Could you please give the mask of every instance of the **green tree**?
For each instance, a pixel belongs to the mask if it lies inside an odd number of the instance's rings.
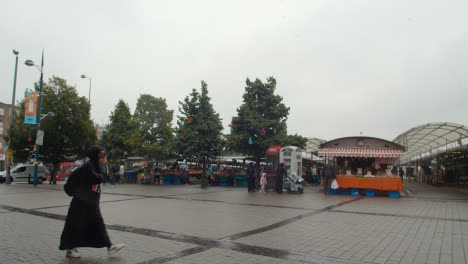
[[[116,161],[124,159],[126,155],[130,154],[134,149],[136,144],[134,140],[135,134],[136,123],[132,120],[132,116],[130,112],[130,109],[127,103],[120,99],[110,116],[110,124],[107,126],[107,130],[103,133],[101,141],[102,146],[107,149],[109,161]]]
[[[233,117],[231,124],[231,131],[230,138],[231,148],[239,152],[255,157],[258,166],[260,159],[265,156],[266,149],[270,146],[282,144],[286,141],[287,133],[287,127],[286,123],[290,108],[286,107],[281,96],[275,95],[276,81],[273,77],[268,77],[266,84],[257,78],[253,83],[247,77],[245,91],[243,98],[243,103],[237,110],[237,116]]]
[[[86,98],[78,96],[76,88],[67,84],[66,80],[58,77],[51,77],[48,83],[43,84],[42,109],[42,113],[54,112],[55,116],[44,118],[41,122],[41,130],[45,131],[43,144],[40,148],[40,155],[39,159],[46,164],[53,164],[53,169],[51,175],[51,181],[56,185],[56,174],[62,162],[68,162],[83,158],[86,148],[96,142],[96,131],[90,118],[90,105]],[[31,158],[34,152],[30,152],[30,155],[23,156],[25,149],[30,149],[35,142],[36,126],[26,125],[23,124],[24,116],[24,102],[22,102],[20,115],[16,118],[16,123],[21,125],[16,126],[11,130],[12,144],[12,148],[22,157]],[[39,92],[39,84],[35,82],[35,91]],[[25,147],[25,137],[27,142]]]
[[[25,107],[25,103],[24,98],[18,105],[20,110],[18,115],[15,115],[14,125],[9,129],[4,137],[6,142],[10,141],[9,149],[13,151],[13,157],[15,163],[22,162],[26,162],[34,157],[34,150],[36,131],[36,126],[30,125],[24,123]]]
[[[306,146],[307,140],[308,139],[304,137],[297,134],[293,134],[295,135],[288,135],[285,139],[282,144],[282,146],[295,146],[304,149]]]
[[[204,187],[206,180],[206,164],[207,160],[214,157],[220,153],[222,149],[223,141],[221,132],[223,128],[219,114],[215,112],[211,103],[211,99],[208,95],[208,90],[206,82],[201,81],[201,94],[195,88],[190,95],[185,98],[184,102],[179,102],[180,105],[179,110],[182,115],[178,116],[177,141],[179,153],[186,158],[197,158],[203,161],[202,186]]]
[[[141,155],[150,157],[152,159],[167,159],[173,152],[174,147],[173,130],[171,124],[173,117],[173,110],[168,110],[167,107],[166,100],[162,98],[157,98],[148,94],[142,94],[138,100],[133,119],[136,123],[137,127],[133,136],[135,143],[137,153]]]

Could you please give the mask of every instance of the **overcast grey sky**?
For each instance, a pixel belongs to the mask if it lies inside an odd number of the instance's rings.
[[[242,101],[246,78],[266,80],[269,75],[277,79],[277,92],[291,109],[288,120],[288,133],[328,140],[348,136],[364,135],[391,140],[412,127],[429,122],[445,121],[468,125],[468,1],[432,0],[411,1],[405,0],[377,1],[330,0],[318,1],[200,1],[87,1],[26,1],[3,1],[0,11],[0,68],[1,102],[11,103],[15,58],[11,50],[16,49],[20,51],[16,100],[24,98],[25,88],[31,88],[40,75],[36,69],[23,65],[27,58],[40,64],[41,49],[45,49],[45,80],[55,75],[63,78],[76,87],[81,96],[88,96],[89,81],[79,78],[82,73],[92,77],[92,119],[100,124],[105,123],[120,98],[128,103],[133,113],[139,94],[149,94],[167,99],[168,107],[178,113],[178,102],[183,100],[193,88],[200,89],[200,80],[206,80],[215,110],[221,115],[226,130]]]

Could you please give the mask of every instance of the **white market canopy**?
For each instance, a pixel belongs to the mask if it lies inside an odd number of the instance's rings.
[[[306,146],[305,148],[305,152],[311,153],[315,153],[319,151],[320,147],[320,145],[326,142],[326,140],[310,137],[312,138],[307,138]]]
[[[405,153],[401,161],[403,163],[409,162],[415,160],[457,148],[468,143],[468,127],[456,123],[438,122],[436,123],[428,123],[413,128],[399,135],[393,142],[405,147]]]

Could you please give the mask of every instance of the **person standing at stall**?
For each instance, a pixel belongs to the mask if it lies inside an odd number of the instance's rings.
[[[336,177],[336,171],[334,166],[332,162],[330,160],[329,164],[325,165],[323,175],[324,173],[324,194],[329,194],[330,190],[331,183]]]
[[[66,257],[75,258],[79,258],[80,256],[77,247],[88,247],[97,248],[108,247],[108,254],[113,254],[127,245],[123,244],[113,244],[110,240],[100,210],[100,197],[101,191],[100,184],[105,180],[105,172],[106,154],[103,148],[99,146],[92,146],[87,150],[86,155],[90,160],[84,164],[74,176],[76,180],[76,184],[72,188],[73,199],[70,204],[63,231],[60,240],[59,250],[66,250]]]
[[[284,164],[282,163],[280,163],[276,171],[276,192],[280,194],[282,193],[283,189],[283,179],[285,172]]]

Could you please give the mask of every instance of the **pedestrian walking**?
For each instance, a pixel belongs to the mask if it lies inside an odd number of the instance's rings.
[[[265,193],[265,191],[267,184],[266,173],[262,173],[262,175],[260,179],[260,187],[261,185],[260,191],[261,193]]]
[[[283,178],[285,174],[285,172],[284,163],[280,163],[276,171],[276,192],[280,194],[282,193],[283,189]]]
[[[106,162],[106,155],[104,149],[99,146],[92,146],[87,150],[86,155],[89,159],[79,171],[77,185],[74,189],[72,198],[61,237],[59,249],[66,250],[66,256],[72,258],[80,258],[77,248],[82,247],[89,247],[98,248],[107,247],[109,254],[113,254],[123,248],[126,244],[112,244],[108,235],[100,210],[100,197],[101,191],[100,184],[105,180],[104,165]]]
[[[248,164],[247,172],[248,188],[248,192],[255,192],[255,170],[253,162],[250,162],[249,166]]]

